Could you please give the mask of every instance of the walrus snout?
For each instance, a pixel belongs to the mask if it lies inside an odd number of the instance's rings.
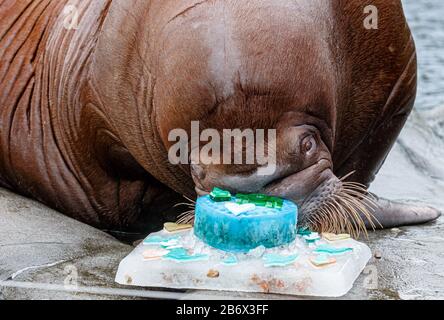
[[[269,176],[261,176],[257,174],[257,170],[252,170],[251,173],[230,173],[222,168],[216,169],[209,166],[204,166],[195,164],[191,166],[191,174],[195,184],[195,189],[198,196],[202,196],[208,194],[215,186],[236,193],[262,193],[270,195],[277,196],[292,200],[301,205],[306,198],[310,196],[322,183],[334,176],[331,170],[331,161],[323,158],[314,164],[305,169],[298,172],[287,173],[282,168],[277,170],[276,174]]]
[[[234,193],[262,193],[289,199],[301,204],[308,197],[326,180],[331,179],[333,166],[330,153],[317,128],[306,124],[296,125],[281,123],[276,135],[277,139],[274,147],[270,149],[276,154],[269,159],[274,159],[276,170],[270,174],[264,175],[259,172],[262,167],[258,162],[253,164],[243,163],[236,164],[213,163],[206,157],[205,152],[195,152],[190,167],[190,173],[195,185],[196,192],[199,196],[207,194],[215,187],[223,188]],[[241,159],[246,160],[246,150],[249,146],[244,146]],[[257,145],[250,150],[258,150]]]
[[[267,194],[282,197],[293,200],[300,205],[304,202],[306,198],[310,196],[323,182],[334,176],[331,169],[331,161],[323,158],[311,166],[301,171],[280,179],[274,181],[266,186],[263,191]]]

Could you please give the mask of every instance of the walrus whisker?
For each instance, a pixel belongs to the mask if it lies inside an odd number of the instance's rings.
[[[359,193],[360,195],[368,193],[367,189],[357,186],[349,185],[345,184],[343,185],[344,189]]]
[[[363,230],[367,237],[368,237],[367,229],[366,229],[364,220],[363,220],[361,215],[358,213],[360,212],[369,219],[370,217],[367,207],[362,204],[360,200],[355,197],[350,195],[345,192],[343,192],[341,196],[344,199],[348,206],[350,210],[353,214],[355,218],[359,223],[361,229]]]
[[[183,213],[180,215],[178,220],[177,221],[178,224],[193,224],[194,222],[194,210],[190,211],[188,211]]]
[[[323,232],[324,231],[331,231],[335,232],[343,228],[343,220],[340,213],[337,212],[337,209],[333,208],[331,204],[330,203],[326,203],[323,209],[319,210],[319,213],[330,220],[334,219],[331,217],[335,217],[336,221],[337,222],[334,222],[332,227],[324,228],[324,226],[321,227]]]
[[[333,229],[336,233],[337,231],[339,232],[342,228],[341,219],[336,214],[332,214],[330,213],[329,215],[330,219],[334,221],[333,225]]]
[[[371,225],[372,229],[376,229],[376,225],[375,222],[380,225],[380,222],[376,218],[371,211],[375,211],[378,207],[373,198],[366,189],[364,193],[358,193],[349,190],[351,189],[344,188],[343,195],[348,198],[355,207],[364,215]]]
[[[358,198],[362,198],[362,201],[366,202],[366,204],[376,209],[378,208],[375,197],[371,194],[366,190],[368,189],[351,187],[345,184],[344,185],[344,191],[348,193],[358,197]]]
[[[342,193],[341,196],[341,200],[344,206],[345,206],[350,210],[347,212],[351,213],[352,217],[351,217],[357,227],[358,231],[358,237],[361,229],[368,237],[367,231],[365,227],[365,224],[361,217],[354,206],[356,205],[355,200],[356,199],[351,198],[350,199],[346,193]]]
[[[350,217],[350,211],[353,215],[354,213],[351,207],[351,206],[346,199],[343,194],[339,195],[337,194],[333,196],[336,202],[342,208],[346,207],[349,210],[344,210],[344,212],[348,215],[348,219],[352,218],[350,219],[354,220],[352,221],[355,227],[358,227],[355,222],[356,217]]]
[[[186,197],[188,196],[183,195],[184,198],[194,204],[196,204],[196,201],[191,199],[192,198]]]
[[[312,229],[317,230],[318,228],[321,224],[320,216],[317,214],[315,214],[309,217],[311,218],[308,219],[308,223],[311,227]]]
[[[190,208],[194,208],[195,206],[194,204],[186,203],[179,203],[177,204],[176,204],[172,207],[176,208],[182,206],[186,206]]]
[[[363,232],[368,238],[368,232],[363,217],[367,218],[373,230],[377,227],[373,221],[377,221],[372,213],[376,204],[373,198],[363,186],[357,183],[344,183],[340,191],[331,196],[324,204],[311,215],[309,221],[312,226],[321,231],[331,231],[338,232],[347,231],[354,237],[359,237]]]
[[[361,190],[367,190],[367,187],[364,185],[354,182],[342,182],[342,185],[345,186],[352,186],[357,188]]]
[[[324,231],[325,217],[328,217],[328,214],[326,210],[321,208],[312,215],[316,217],[316,219],[318,222],[315,230],[320,230],[318,231],[323,232]]]
[[[339,213],[338,215],[335,210],[328,202],[327,205],[325,207],[325,211],[324,211],[326,216],[335,216],[337,221],[337,228],[336,226],[334,230],[330,230],[335,232],[340,230],[343,229],[344,225],[343,224],[343,220]]]
[[[376,229],[376,226],[373,221],[374,221],[381,225],[379,221],[376,218],[368,209],[375,211],[378,207],[375,201],[373,196],[366,191],[365,195],[350,190],[344,187],[344,194],[349,197],[358,208],[366,217],[369,221],[373,229]],[[356,199],[357,196],[360,199]]]
[[[358,220],[355,219],[351,210],[347,210],[344,199],[340,199],[339,201],[335,199],[335,203],[339,206],[339,208],[346,218],[347,230],[349,233],[353,233],[353,234],[357,239],[360,235],[361,231],[361,227]]]
[[[189,213],[194,213],[194,210],[190,210],[188,211],[187,211],[179,215],[179,217],[185,216],[191,214]]]
[[[356,173],[356,170],[353,171],[347,174],[341,178],[340,177],[340,181],[344,181],[355,173]]]
[[[196,202],[189,198],[185,196],[182,196],[187,200],[191,202],[189,203],[180,203],[175,205],[175,207],[181,206],[185,206],[192,210],[190,210],[180,214],[178,217],[177,223],[180,224],[193,224],[194,222],[194,218]]]
[[[323,232],[327,230],[330,230],[334,228],[333,224],[332,215],[323,215],[324,221],[324,225],[322,229],[322,233]]]
[[[368,193],[367,188],[363,188],[365,187],[349,184],[345,184],[344,182],[343,187],[343,188],[348,190],[352,190],[356,192],[365,194]]]
[[[337,216],[333,214],[334,215],[329,215],[329,220],[331,221],[332,225],[331,229],[335,231],[336,233],[336,231],[340,231],[341,229],[339,220]]]
[[[355,197],[348,195],[347,195],[358,209],[369,221],[369,222],[374,230],[376,227],[376,226],[373,221],[373,220],[377,220],[376,219],[372,213],[369,211],[375,209],[370,206],[364,206],[361,198],[361,201],[357,200]]]
[[[331,224],[331,230],[333,230],[335,231],[340,229],[338,218],[333,214],[329,214],[322,208],[321,207],[320,211],[323,215],[328,217]]]
[[[353,182],[343,182],[343,186],[354,187],[358,188],[359,190],[363,190],[367,191],[367,186],[364,185],[359,183]]]
[[[179,224],[188,224],[192,223],[194,219],[195,206],[195,201],[185,196],[182,196],[187,200],[191,202],[189,203],[185,203],[185,202],[174,205],[174,209],[175,208],[182,206],[192,209],[185,212],[180,214],[176,222]]]
[[[307,225],[314,229],[316,228],[314,226],[317,224],[312,220],[313,218],[313,216],[312,216],[308,218],[307,221]]]
[[[190,208],[195,208],[196,201],[195,201],[188,197],[184,195],[181,196],[190,202],[184,202],[178,203],[174,205],[174,208],[181,206],[188,206]]]
[[[354,215],[356,219],[360,221],[360,224],[364,226],[363,229],[365,229],[365,234],[366,232],[365,223],[362,218],[358,211],[362,212],[366,217],[367,215],[367,209],[353,197],[350,196],[345,193],[342,196],[344,199],[348,207]]]
[[[355,196],[363,199],[361,200],[367,203],[366,204],[374,208],[375,209],[377,208],[377,204],[373,198],[356,191],[348,189],[346,191],[349,195]]]
[[[333,208],[334,212],[335,213],[339,214],[342,219],[342,223],[341,226],[343,229],[351,232],[352,229],[354,229],[350,227],[350,223],[346,214],[341,208],[341,207],[333,198],[331,201],[330,199],[330,204]]]
[[[317,215],[319,223],[319,225],[318,227],[320,232],[323,232],[329,229],[330,227],[330,218],[328,218],[332,215],[324,214],[320,211]]]

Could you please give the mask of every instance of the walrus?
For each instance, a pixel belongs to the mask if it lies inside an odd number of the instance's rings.
[[[0,4],[0,185],[37,200],[69,216],[104,230],[120,231],[145,229],[168,218],[165,213],[176,214],[183,195],[191,200],[217,186],[232,192],[264,193],[294,200],[300,207],[299,223],[321,231],[349,231],[425,223],[440,217],[436,209],[420,204],[404,204],[382,199],[367,191],[395,142],[413,107],[416,95],[417,69],[415,45],[399,0],[375,0],[371,2],[378,10],[378,28],[365,28],[367,1],[363,0],[165,0],[89,0],[75,1],[27,0],[3,0]],[[277,168],[273,175],[258,176],[258,165],[190,164],[174,165],[168,161],[168,150],[175,143],[169,140],[169,132],[178,128],[189,131],[191,121],[199,121],[201,126],[221,131],[227,128],[275,129],[277,133]],[[75,19],[68,20],[66,8],[74,8]]]

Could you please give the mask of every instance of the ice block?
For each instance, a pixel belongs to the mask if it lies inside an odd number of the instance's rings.
[[[216,290],[240,292],[258,292],[310,296],[339,297],[348,292],[372,255],[370,249],[364,244],[347,237],[330,241],[323,237],[313,243],[308,243],[304,238],[312,233],[308,230],[302,231],[304,235],[297,235],[295,240],[290,244],[270,249],[259,247],[247,253],[234,253],[222,251],[209,246],[196,237],[193,230],[182,231],[178,233],[173,233],[164,230],[151,235],[120,263],[116,279],[119,284],[155,288],[186,289]],[[164,248],[174,240],[176,241],[174,248]]]
[[[297,218],[298,210],[297,205],[290,201],[279,199],[275,206],[267,202],[266,195],[263,205],[257,201],[261,201],[260,195],[256,195],[254,199],[258,205],[251,203],[246,203],[245,198],[241,196],[232,197],[230,201],[215,201],[209,196],[200,197],[196,202],[194,231],[196,236],[209,245],[220,250],[232,252],[247,252],[260,246],[271,248],[291,243],[295,239],[297,231]],[[247,209],[244,213],[243,207]]]

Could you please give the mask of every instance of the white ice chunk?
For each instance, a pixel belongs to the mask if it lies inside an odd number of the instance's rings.
[[[226,209],[230,211],[232,213],[237,216],[243,213],[244,213],[255,210],[256,206],[255,204],[239,204],[232,202],[226,202],[225,205]]]

